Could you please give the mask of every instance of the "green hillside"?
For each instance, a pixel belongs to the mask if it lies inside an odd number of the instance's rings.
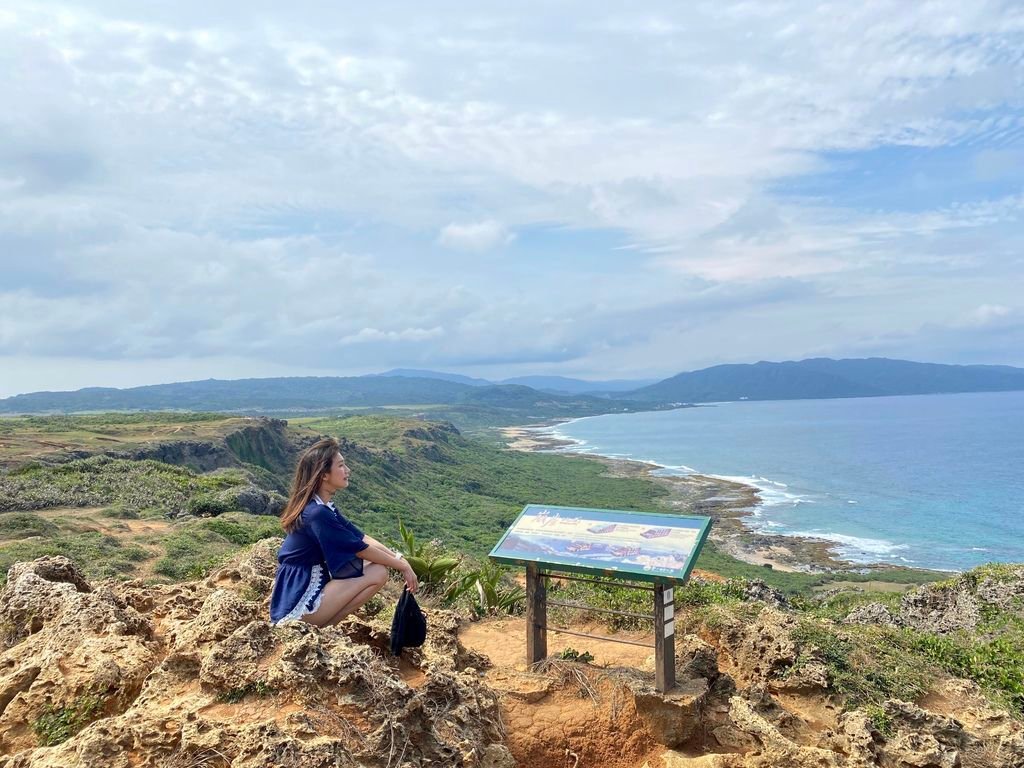
[[[972,365],[968,366],[933,364],[881,358],[837,360],[819,358],[799,361],[722,365],[679,374],[651,386],[614,395],[634,401],[658,403],[673,402],[687,403],[750,400],[811,399],[970,392],[1024,390],[1024,369],[1005,366]]]

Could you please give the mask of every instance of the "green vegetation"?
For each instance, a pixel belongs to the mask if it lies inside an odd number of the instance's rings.
[[[218,695],[218,701],[224,703],[235,704],[240,702],[248,696],[266,697],[275,694],[276,690],[262,681],[257,681],[243,686],[225,691]]]
[[[759,579],[789,595],[809,595],[814,588],[823,586],[838,579],[845,582],[866,583],[883,578],[886,582],[915,585],[933,582],[944,574],[939,572],[908,569],[886,569],[883,577],[872,571],[866,573],[846,572],[838,574],[826,572],[810,573],[777,571],[741,561],[721,552],[710,540],[703,549],[695,567],[732,579],[747,580]]]
[[[339,506],[363,528],[397,541],[399,518],[420,537],[440,540],[447,548],[483,558],[527,502],[537,501],[570,506],[599,506],[635,510],[650,509],[665,492],[649,481],[604,477],[604,467],[585,459],[513,452],[471,441],[452,431],[418,421],[373,416],[306,421],[310,428],[369,447],[366,452],[349,452],[347,459],[353,471],[350,487],[336,496]]]
[[[121,434],[124,430],[115,427],[192,424],[200,422],[212,422],[221,421],[230,418],[222,414],[207,412],[153,412],[141,413],[105,412],[105,413],[69,415],[65,414],[10,417],[0,419],[0,434],[12,434],[22,431],[32,431],[63,435],[89,431],[99,434]]]
[[[119,505],[123,510],[136,511],[155,506],[170,514],[186,510],[190,500],[204,495],[235,488],[242,489],[251,484],[251,476],[242,470],[222,470],[215,473],[200,474],[188,468],[150,460],[115,459],[105,456],[94,456],[51,467],[30,466],[19,471],[0,475],[0,512],[55,507],[81,507]]]
[[[417,578],[425,588],[436,587],[447,588],[451,579],[452,573],[460,563],[461,558],[449,556],[426,543],[418,542],[414,534],[399,520],[399,530],[401,538],[400,552],[404,555],[416,574]]]
[[[102,698],[93,694],[83,694],[64,707],[47,706],[32,725],[40,746],[52,746],[62,743],[75,734],[97,717],[102,711]]]
[[[648,584],[625,582],[620,584],[592,583],[581,581],[560,581],[556,578],[549,583],[549,595],[556,600],[573,604],[573,608],[555,606],[549,607],[549,614],[559,622],[567,622],[583,618],[601,622],[611,630],[632,630],[649,629],[652,625],[652,599]],[[673,593],[675,610],[702,608],[714,605],[736,605],[743,597],[743,583],[735,580],[713,582],[694,579],[684,586],[675,588]],[[617,611],[620,614],[607,614],[587,609],[593,607]]]
[[[55,535],[59,530],[57,526],[33,513],[11,513],[0,516],[0,541],[15,540],[38,536],[43,537]]]
[[[587,651],[582,652],[582,653],[571,647],[567,647],[556,656],[561,660],[572,661],[587,664],[593,661],[595,657]]]
[[[0,582],[5,581],[8,568],[16,562],[29,561],[44,556],[64,555],[77,563],[90,579],[111,578],[130,578],[136,575],[140,565],[151,557],[151,553],[144,547],[95,531],[74,534],[59,534],[43,540],[17,541],[0,547]]]
[[[601,464],[583,458],[509,451],[497,442],[465,438],[449,426],[394,415],[364,414],[341,417],[297,419],[288,430],[330,434],[345,439],[347,458],[354,471],[351,486],[335,498],[341,507],[359,526],[391,544],[401,541],[400,519],[434,560],[428,563],[412,562],[426,581],[450,581],[448,600],[455,601],[472,590],[479,598],[479,609],[486,612],[519,598],[490,591],[492,573],[469,577],[526,503],[540,501],[562,505],[660,511],[667,495],[661,486],[644,478],[610,477]],[[0,476],[0,510],[23,510],[54,507],[106,507],[104,518],[126,520],[164,520],[179,513],[220,519],[237,509],[236,494],[253,484],[263,488],[283,488],[290,479],[259,465],[202,474],[187,468],[150,460],[134,461],[98,456],[50,467],[30,463]],[[1,419],[55,430],[60,443],[73,442],[60,429],[100,432],[138,427],[149,431],[207,429],[220,435],[235,429],[235,451],[270,465],[278,465],[280,444],[257,445],[262,437],[240,438],[254,422],[208,415],[146,413]],[[158,578],[185,578],[208,571],[220,559],[258,534],[280,535],[270,520],[247,524],[243,514],[230,525],[203,529],[192,541],[179,528],[188,521],[167,522],[167,539],[147,537]],[[739,562],[707,543],[696,566],[735,579],[759,578],[790,594],[805,594],[835,577],[825,574],[783,573]],[[19,557],[51,552],[56,539],[73,556],[76,548],[66,544],[75,527],[65,521],[57,534],[43,523],[35,523],[43,540],[8,553],[0,529],[0,563]],[[93,552],[100,560],[113,555],[120,563],[97,569],[109,575],[128,575],[137,556],[116,558],[118,548],[131,544],[130,532],[114,531],[121,543],[107,542],[107,552]],[[29,522],[12,522],[10,539],[24,540]],[[469,560],[457,570],[444,560],[452,551]],[[915,581],[929,579],[928,574],[910,571],[893,577]],[[845,574],[845,581],[871,580],[872,575]],[[452,579],[437,571],[439,563],[451,572]]]
[[[289,480],[279,440],[238,429],[240,421],[213,415],[147,414],[0,419],[0,432],[21,439],[30,428],[58,447],[111,434],[123,439],[132,428],[158,441],[171,432],[224,436],[230,421],[236,453],[250,462],[245,468],[203,473],[156,461],[92,457],[47,467],[29,458],[13,470],[0,474],[0,537],[0,576],[15,562],[58,553],[72,558],[91,579],[137,577],[163,581],[202,578],[240,548],[282,533],[277,518],[254,516],[239,509],[235,499],[241,490],[283,488]],[[662,486],[645,478],[611,477],[603,465],[584,458],[508,451],[496,440],[469,439],[447,425],[402,416],[366,414],[300,420],[311,432],[340,437],[353,474],[350,487],[335,497],[339,505],[362,529],[401,548],[421,578],[426,598],[481,615],[521,612],[526,598],[516,570],[498,567],[485,556],[527,502],[664,512],[667,495]],[[696,566],[727,578],[721,581],[697,578],[674,593],[679,626],[717,628],[754,620],[764,605],[743,601],[746,580],[758,578],[792,596],[800,619],[795,637],[802,649],[795,670],[813,661],[825,663],[836,691],[851,706],[863,706],[880,731],[893,728],[882,703],[892,697],[915,700],[942,671],[978,681],[993,697],[1024,713],[1024,606],[982,605],[982,625],[974,632],[941,636],[912,630],[836,624],[859,604],[878,601],[895,609],[901,594],[847,591],[819,600],[813,590],[837,579],[867,587],[880,576],[873,573],[785,573],[739,562],[707,543]],[[554,598],[581,608],[550,607],[555,621],[601,620],[614,629],[648,629],[651,592],[556,579],[549,585]],[[84,696],[66,707],[49,710],[35,725],[42,743],[58,743],[91,719],[100,704]],[[940,589],[974,588],[983,579],[1003,581],[1018,577],[1013,566],[987,566],[938,585]],[[887,570],[885,581],[914,584],[935,579],[935,573]],[[225,702],[273,692],[256,683],[225,693]],[[586,610],[588,605],[636,615],[610,615]],[[589,654],[566,649],[584,662]]]
[[[204,578],[229,556],[242,547],[250,545],[264,538],[283,535],[277,518],[254,516],[243,513],[231,513],[213,519],[188,521],[174,528],[170,534],[161,538],[159,543],[165,554],[155,563],[154,572],[175,581]]]
[[[826,665],[833,688],[845,701],[850,708],[881,704],[890,697],[915,702],[926,690],[934,675],[933,667],[918,654],[908,654],[897,633],[887,628],[868,626],[839,630],[829,623],[803,616],[792,638],[804,646],[791,673],[811,660],[821,660]]]

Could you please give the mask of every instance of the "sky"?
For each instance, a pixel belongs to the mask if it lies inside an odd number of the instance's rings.
[[[1024,2],[648,2],[428,3],[246,2],[98,0],[82,3],[0,2],[0,384],[0,397],[31,391],[284,375],[356,375],[399,367],[426,368],[491,378],[547,373],[591,379],[656,378],[727,362],[878,356],[947,363],[1024,364]]]

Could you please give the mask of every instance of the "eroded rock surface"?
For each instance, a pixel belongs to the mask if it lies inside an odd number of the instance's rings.
[[[1020,604],[1024,596],[1024,566],[1006,565],[988,573],[983,569],[970,572],[945,583],[924,585],[904,595],[897,610],[892,611],[876,602],[855,608],[846,618],[849,623],[876,624],[913,627],[918,630],[941,634],[963,630],[968,631],[976,630],[986,611],[1021,611]]]
[[[203,581],[154,586],[137,582],[90,584],[67,558],[51,557],[13,566],[0,596],[0,768],[164,768],[236,766],[240,768],[454,766],[473,768],[639,768],[767,768],[772,765],[799,768],[1019,768],[1024,765],[1024,733],[1020,721],[988,704],[974,684],[946,678],[919,702],[884,701],[871,712],[843,710],[818,650],[803,639],[795,616],[769,605],[744,605],[742,616],[676,638],[677,688],[664,696],[654,689],[652,672],[641,665],[601,666],[549,660],[537,668],[497,667],[480,647],[469,649],[459,641],[460,620],[450,612],[430,611],[428,642],[397,660],[387,655],[389,611],[376,617],[352,616],[336,628],[318,629],[297,621],[277,628],[265,620],[278,540],[267,540],[250,549]],[[521,620],[504,618],[500,635],[523,634]],[[989,601],[1009,598],[1006,586],[985,592]]]
[[[0,621],[7,628],[7,645],[0,657],[0,768],[52,768],[204,765],[249,768],[291,766],[511,766],[499,720],[496,694],[481,683],[476,669],[459,666],[474,658],[458,646],[455,617],[434,611],[427,645],[399,661],[386,655],[387,627],[353,616],[337,628],[317,629],[298,621],[276,628],[266,620],[266,580],[273,576],[274,541],[258,545],[206,581],[154,587],[133,582],[93,588],[67,558],[47,558],[12,568],[0,598]]]

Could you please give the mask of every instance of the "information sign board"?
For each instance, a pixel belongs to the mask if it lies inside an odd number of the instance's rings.
[[[526,506],[489,555],[495,560],[509,564],[539,564],[555,570],[610,575],[635,580],[666,583],[685,582],[707,537],[711,522],[709,517],[530,504]]]

